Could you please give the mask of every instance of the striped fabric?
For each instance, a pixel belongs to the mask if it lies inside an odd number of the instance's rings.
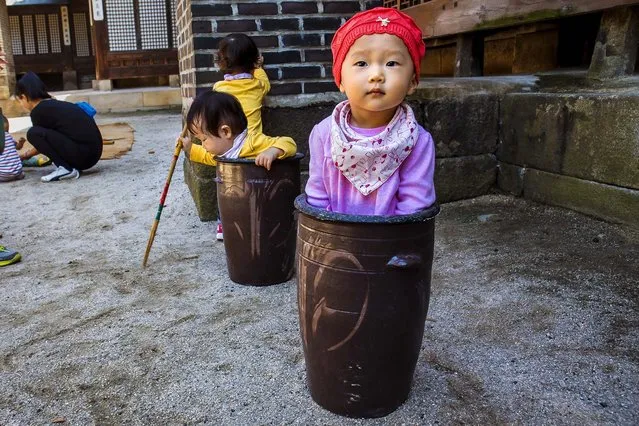
[[[5,147],[3,152],[0,156],[0,179],[12,178],[21,174],[22,172],[22,164],[18,153],[16,149],[16,143],[12,136],[7,132],[4,133]]]

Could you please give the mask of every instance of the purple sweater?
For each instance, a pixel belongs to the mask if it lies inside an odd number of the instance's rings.
[[[309,179],[305,190],[309,205],[335,212],[362,215],[395,215],[410,214],[433,205],[436,199],[433,180],[435,161],[434,143],[430,134],[420,126],[418,139],[412,152],[395,172],[380,188],[366,196],[362,195],[342,174],[335,166],[331,157],[330,129],[331,116],[314,126],[309,138],[310,161],[309,170]],[[384,128],[371,129],[352,128],[358,133],[366,137],[373,136],[381,132]]]

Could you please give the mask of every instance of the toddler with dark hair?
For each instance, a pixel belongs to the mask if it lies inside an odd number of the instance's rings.
[[[296,152],[296,145],[291,137],[272,137],[248,129],[248,121],[240,103],[234,96],[221,92],[211,91],[203,93],[196,97],[187,114],[186,123],[191,134],[201,141],[202,146],[193,145],[190,137],[183,138],[183,149],[191,161],[197,162],[209,165],[216,165],[214,155],[230,158],[255,158],[256,165],[265,167],[269,171],[274,160],[293,156]],[[210,154],[203,156],[203,151]]]
[[[183,150],[191,161],[213,166],[216,166],[215,155],[230,158],[250,158],[255,157],[255,164],[270,169],[274,160],[293,156],[296,152],[296,145],[291,137],[270,137],[248,128],[248,121],[240,103],[234,96],[223,92],[212,91],[201,94],[195,98],[187,114],[186,123],[188,129],[191,134],[201,141],[202,145],[193,145],[190,136],[182,139]],[[220,221],[218,221],[216,235],[217,240],[223,240],[223,233]]]

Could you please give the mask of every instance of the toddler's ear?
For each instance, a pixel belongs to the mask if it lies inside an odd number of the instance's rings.
[[[345,89],[342,83],[340,81],[339,89],[341,93],[345,93]]]
[[[419,79],[414,73],[411,79],[410,84],[408,88],[407,95],[410,95],[414,93],[419,83]]]
[[[232,130],[229,125],[223,124],[220,128],[218,132],[219,135],[226,138],[229,138],[233,136],[232,134]]]

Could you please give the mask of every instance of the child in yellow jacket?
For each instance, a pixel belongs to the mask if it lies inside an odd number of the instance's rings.
[[[190,137],[182,138],[183,148],[188,158],[192,161],[214,166],[216,162],[213,156],[222,156],[228,158],[255,158],[256,165],[266,167],[269,171],[274,160],[294,156],[296,152],[296,145],[291,137],[272,137],[248,129],[248,121],[240,103],[234,96],[222,92],[210,91],[201,94],[195,98],[188,112],[186,119],[187,127],[190,133],[202,142],[202,146],[192,144]]]
[[[227,93],[236,97],[240,103],[248,121],[248,134],[262,134],[262,126],[261,113],[264,98],[271,88],[267,73],[261,68],[263,60],[254,41],[248,35],[236,33],[224,37],[219,43],[216,61],[219,68],[224,74],[224,80],[216,82],[213,87],[214,91]],[[195,145],[191,154],[193,157],[201,160],[192,160],[211,165],[215,164],[213,155],[200,146]]]
[[[236,97],[241,104],[248,121],[248,132],[262,133],[261,111],[264,98],[270,90],[271,86],[267,75],[262,66],[263,60],[254,41],[249,36],[239,33],[227,35],[219,43],[216,61],[219,68],[224,74],[224,80],[216,82],[212,90],[228,93]]]

